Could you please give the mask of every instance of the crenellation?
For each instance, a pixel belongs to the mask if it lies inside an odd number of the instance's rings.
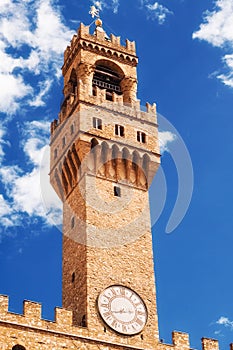
[[[8,312],[9,302],[9,297],[5,295],[0,295],[0,315],[4,315]]]
[[[127,38],[126,40],[126,47],[129,51],[136,52],[136,46],[135,41],[129,41]]]
[[[96,38],[106,45],[106,46],[117,49],[118,51],[121,50],[132,54],[135,55],[136,49],[135,41],[131,41],[127,39],[126,40],[125,45],[121,45],[121,37],[110,34],[110,38],[106,38],[106,33],[101,31],[97,31],[97,35],[93,34],[90,33],[90,26],[85,26],[82,22],[79,28],[77,38],[80,39],[86,39],[90,41],[96,41]]]
[[[78,49],[82,47],[83,49],[92,51],[96,52],[100,52],[104,55],[114,57],[120,60],[126,60],[132,63],[131,64],[136,66],[138,61],[136,54],[136,49],[135,42],[130,40],[126,39],[125,45],[122,45],[120,36],[116,36],[112,34],[107,38],[105,31],[97,31],[93,34],[90,33],[90,28],[81,23],[80,27],[76,34],[72,38],[70,46],[67,46],[64,55],[64,60],[63,73],[66,72],[70,65],[71,61]]]
[[[72,311],[64,309],[65,308],[60,308],[56,307],[55,310],[55,322],[59,325],[61,325],[72,326],[73,322],[73,315]]]
[[[90,34],[89,26],[86,26],[82,23],[80,23],[80,26],[77,32],[78,36],[78,38],[80,38]]]
[[[116,36],[113,34],[110,35],[111,43],[112,41],[113,45],[120,46],[121,44],[121,37],[120,36]]]
[[[188,349],[190,348],[189,335],[189,334],[181,332],[174,331],[172,334],[172,338],[173,344],[177,349],[182,350]]]
[[[202,350],[219,350],[219,344],[217,340],[209,338],[204,338],[204,337],[200,340],[202,340]]]
[[[156,114],[156,105],[154,102],[151,106],[151,104],[147,102],[146,104],[147,112],[150,113]]]
[[[96,31],[96,37],[97,41],[104,42],[106,41],[106,33],[103,31],[104,32],[100,31]]]
[[[74,47],[76,43],[77,39],[77,34],[74,34],[71,41],[71,47]]]
[[[88,102],[93,105],[105,108],[109,108],[113,111],[124,114],[127,116],[139,119],[146,122],[158,124],[157,123],[156,105],[154,102],[151,106],[148,102],[146,105],[146,111],[143,110],[143,107],[140,106],[140,100],[137,100],[131,103],[124,104],[122,95],[118,95],[113,92],[113,104],[111,101],[107,101],[105,96],[106,94],[106,90],[96,87],[96,96],[89,96],[89,98],[86,98],[86,102]],[[57,127],[61,125],[64,119],[62,110],[60,111],[58,121],[56,118],[51,124],[51,135],[52,137]],[[74,106],[72,105],[77,102],[75,98],[72,102],[68,102],[66,108],[66,113],[73,110]],[[80,100],[80,105],[82,102]]]
[[[42,309],[41,309],[42,307],[40,303],[33,302],[31,301],[25,300],[23,303],[23,315],[27,318],[37,320],[41,320]]]

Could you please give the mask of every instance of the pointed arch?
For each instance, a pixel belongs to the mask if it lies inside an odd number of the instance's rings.
[[[73,94],[76,94],[77,90],[78,81],[77,77],[76,70],[73,68],[71,72],[69,82],[68,81],[69,88],[69,92]]]
[[[101,155],[103,163],[104,165],[107,162],[108,158],[108,153],[109,147],[107,143],[107,142],[104,141],[101,145]]]
[[[114,92],[119,95],[121,95],[122,94],[121,89],[121,82],[124,77],[124,73],[120,67],[114,62],[110,60],[106,59],[102,59],[95,62],[95,69],[93,77],[92,85],[93,87],[97,86],[101,89],[105,89],[106,91],[106,99],[112,101],[113,99],[112,93]],[[110,50],[108,50],[108,55],[112,54]]]
[[[97,139],[96,138],[92,138],[94,139],[91,139],[91,149],[92,149],[99,144]]]
[[[142,167],[145,177],[145,184],[146,188],[148,188],[148,184],[149,170],[150,162],[150,158],[148,154],[144,154],[143,156]]]
[[[98,167],[98,173],[103,176],[106,176],[106,166],[108,159],[109,147],[107,143],[107,142],[103,141],[101,145],[100,158],[100,163]]]
[[[132,157],[128,148],[126,147],[124,147],[122,151],[122,156],[125,168],[125,176],[126,180],[130,181],[130,174],[132,163]]]

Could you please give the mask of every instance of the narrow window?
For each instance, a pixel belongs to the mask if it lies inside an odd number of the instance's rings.
[[[86,315],[83,315],[82,319],[81,324],[82,327],[86,327],[87,326],[86,319]]]
[[[137,141],[141,143],[146,143],[146,134],[144,132],[138,131],[137,132]]]
[[[117,135],[123,137],[124,137],[124,126],[123,126],[116,124],[115,125],[115,135]]]
[[[58,154],[57,147],[54,151],[54,159],[56,159]]]
[[[62,139],[62,147],[65,147],[66,143],[66,139],[65,135]]]
[[[73,272],[72,275],[72,283],[76,282],[75,281],[75,272]]]
[[[93,91],[93,96],[97,96],[97,90],[96,86],[93,86],[92,93]]]
[[[106,91],[106,100],[111,101],[113,101],[113,93],[108,91]],[[109,83],[108,85],[110,85]]]
[[[120,187],[116,186],[114,186],[114,196],[119,197],[121,197],[121,191]]]
[[[94,116],[93,121],[93,127],[97,129],[102,130],[102,120],[99,118],[95,118]]]
[[[71,222],[71,229],[73,229],[75,225],[75,217],[72,217]]]
[[[74,125],[73,123],[70,127],[70,131],[71,135],[74,133]]]

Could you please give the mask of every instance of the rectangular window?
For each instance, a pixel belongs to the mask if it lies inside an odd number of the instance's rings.
[[[94,116],[93,121],[93,127],[97,129],[102,130],[102,120],[98,118],[95,118]]]
[[[121,197],[121,191],[120,187],[116,186],[114,186],[114,196]]]
[[[66,139],[65,135],[62,139],[62,147],[65,147],[66,143]]]
[[[74,125],[73,123],[70,127],[70,131],[71,135],[74,133]]]
[[[54,159],[56,159],[58,154],[57,147],[54,151]]]
[[[123,137],[124,137],[124,126],[123,126],[116,124],[115,125],[115,135],[117,135]]]
[[[137,141],[141,143],[146,143],[146,134],[144,132],[138,131],[137,132]]]

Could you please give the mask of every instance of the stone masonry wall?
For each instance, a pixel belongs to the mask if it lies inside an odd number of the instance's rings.
[[[128,345],[126,340],[123,345],[119,340],[115,344],[109,337],[106,341],[97,339],[85,328],[72,326],[72,312],[59,308],[55,308],[55,321],[49,321],[41,319],[41,305],[39,304],[27,301],[24,302],[24,311],[23,315],[10,313],[8,310],[8,297],[1,295],[0,298],[0,350],[12,350],[13,346],[18,345],[24,346],[26,350],[77,350],[131,350],[190,350],[189,339],[187,334],[179,332],[173,332],[173,344],[156,343],[146,348],[142,346],[142,341],[138,341],[138,343],[133,346]],[[219,349],[217,340],[202,338],[202,350],[217,350]],[[230,350],[233,348],[233,344],[230,344]]]

